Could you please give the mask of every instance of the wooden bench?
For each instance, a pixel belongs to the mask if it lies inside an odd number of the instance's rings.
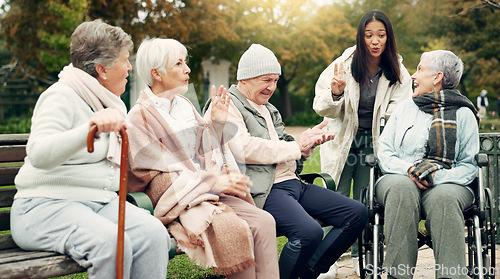
[[[26,155],[25,148],[29,134],[2,134],[0,137],[0,240],[0,278],[47,278],[82,272],[86,270],[73,260],[67,256],[51,252],[41,252],[25,251],[19,248],[14,242],[10,233],[10,210],[16,190],[14,186],[14,179],[21,166]]]

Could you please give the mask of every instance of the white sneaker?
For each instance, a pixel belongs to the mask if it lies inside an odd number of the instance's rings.
[[[360,272],[359,259],[358,257],[354,257],[353,260],[353,273],[356,273],[357,276],[360,277]]]
[[[328,271],[328,272],[320,274],[317,278],[318,279],[335,279],[337,274],[338,265],[336,261],[333,265],[331,265]]]

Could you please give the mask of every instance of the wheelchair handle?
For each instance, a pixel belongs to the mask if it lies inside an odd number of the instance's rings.
[[[381,117],[380,120],[380,133],[381,135],[385,127],[387,121],[385,117]]]
[[[377,163],[377,159],[374,154],[369,154],[365,156],[365,161],[367,166],[374,167],[375,167]]]
[[[475,157],[477,163],[479,167],[483,167],[488,165],[488,158],[487,154],[486,154],[480,153],[482,154],[476,154]]]

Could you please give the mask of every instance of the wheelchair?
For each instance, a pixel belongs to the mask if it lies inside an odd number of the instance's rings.
[[[488,160],[486,154],[477,154],[476,158],[479,168],[479,174],[469,186],[474,190],[475,198],[474,203],[463,211],[466,229],[465,240],[467,248],[467,267],[468,275],[473,278],[495,278],[495,240],[496,230],[493,212],[494,205],[493,196],[490,189],[484,185],[482,177],[482,168],[488,165]],[[378,167],[376,158],[372,155],[367,155],[366,162],[370,167],[370,179],[368,187],[364,188],[361,193],[361,197],[360,201],[365,204],[369,212],[369,221],[362,235],[358,240],[360,254],[359,259],[360,272],[361,278],[379,278],[384,271],[383,267],[384,253],[384,207],[375,200],[375,182],[381,176],[381,172]],[[426,245],[432,248],[431,236],[418,232],[418,248]]]

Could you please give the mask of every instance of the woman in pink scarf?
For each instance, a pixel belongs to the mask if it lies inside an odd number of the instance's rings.
[[[231,278],[279,278],[278,271],[275,222],[271,215],[255,206],[249,192],[250,180],[246,175],[241,174],[232,155],[225,152],[228,126],[225,122],[229,101],[225,88],[219,88],[219,94],[215,96],[215,87],[212,88],[212,99],[216,108],[211,115],[211,123],[205,122],[188,99],[178,94],[187,92],[190,70],[186,63],[187,50],[181,43],[172,39],[154,39],[143,42],[139,48],[136,57],[138,74],[148,85],[141,93],[136,105],[130,110],[129,119],[133,127],[129,128],[131,180],[128,190],[132,192],[143,191],[150,197],[154,206],[154,214],[168,227],[169,231],[176,239],[180,248],[187,253],[192,261],[203,267],[213,267],[215,272],[227,275]]]
[[[99,20],[79,25],[71,36],[71,63],[60,72],[58,81],[41,94],[34,109],[30,136],[27,145],[25,163],[15,179],[17,191],[11,214],[12,235],[17,245],[26,250],[56,251],[70,256],[83,267],[87,268],[89,278],[115,278],[118,211],[118,198],[116,192],[119,188],[119,157],[120,143],[116,133],[125,125],[126,107],[119,97],[125,90],[128,74],[132,68],[128,59],[133,47],[131,37],[118,27],[111,26]],[[166,278],[169,237],[162,223],[142,209],[127,203],[126,210],[123,278]],[[85,145],[89,127],[97,125],[99,136],[95,139],[94,152],[88,153]]]

